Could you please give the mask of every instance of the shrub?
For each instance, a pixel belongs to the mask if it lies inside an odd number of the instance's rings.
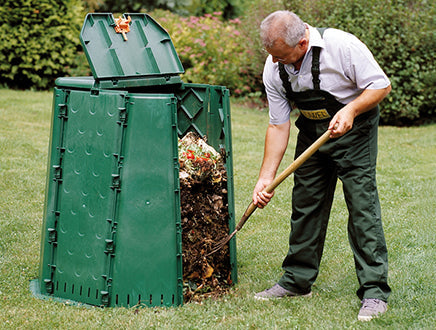
[[[239,29],[241,23],[238,19],[226,21],[221,20],[221,13],[207,14],[201,17],[180,17],[165,11],[156,11],[150,14],[169,32],[179,57],[185,69],[182,79],[187,82],[221,85],[227,86],[236,96],[246,94],[254,89],[254,81],[256,73],[252,72],[250,65],[252,51]]]
[[[82,2],[78,0],[64,0],[60,1],[50,0],[4,0],[0,10],[2,38],[0,45],[0,75],[2,82],[10,87],[27,89],[28,88],[46,89],[54,85],[55,78],[66,75],[75,58],[80,45],[79,40],[79,35],[82,22]]]

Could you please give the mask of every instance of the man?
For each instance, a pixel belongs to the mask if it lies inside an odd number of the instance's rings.
[[[255,295],[259,299],[279,298],[289,296],[310,296],[312,286],[318,274],[337,177],[342,181],[345,198],[349,212],[348,231],[349,240],[354,256],[356,271],[360,287],[356,293],[363,303],[358,316],[358,320],[368,320],[386,311],[388,297],[391,291],[387,283],[387,252],[382,225],[375,177],[377,150],[377,134],[379,115],[378,103],[391,91],[389,80],[374,59],[367,47],[353,35],[334,29],[316,29],[306,24],[294,13],[287,11],[279,11],[271,14],[261,23],[261,36],[264,47],[269,54],[264,69],[263,78],[269,104],[270,119],[265,138],[264,156],[258,180],[253,192],[253,202],[260,208],[264,208],[274,195],[263,191],[273,180],[288,144],[290,125],[289,115],[294,106],[301,111],[296,125],[299,129],[295,157],[299,155],[327,130],[331,130],[331,139],[294,173],[294,181],[289,252],[282,263],[284,274],[275,286]]]

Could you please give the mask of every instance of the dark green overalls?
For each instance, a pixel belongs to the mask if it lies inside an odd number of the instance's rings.
[[[388,270],[387,251],[381,219],[381,213],[376,182],[377,135],[379,116],[379,109],[377,107],[355,118],[353,128],[340,138],[330,140],[324,145],[294,173],[294,185],[292,197],[292,207],[290,243],[289,251],[281,266],[285,272],[279,282],[282,287],[297,293],[308,293],[318,274],[334,192],[338,178],[342,181],[344,194],[349,214],[348,225],[348,237],[354,256],[356,271],[360,287],[357,292],[359,299],[374,298],[386,301],[391,291],[387,283]],[[314,89],[301,92],[293,92],[283,65],[279,63],[280,73],[286,92],[287,98],[295,104],[303,115],[299,116],[295,125],[299,128],[295,155],[295,159],[327,130],[331,117],[345,105],[337,101],[333,95],[320,89],[319,70],[319,58],[320,48],[314,46],[313,51],[312,73]]]

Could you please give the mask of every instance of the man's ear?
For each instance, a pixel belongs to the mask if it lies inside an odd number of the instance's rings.
[[[304,37],[304,38],[301,39],[298,44],[299,48],[303,50],[307,48],[309,43],[309,40],[308,39]]]

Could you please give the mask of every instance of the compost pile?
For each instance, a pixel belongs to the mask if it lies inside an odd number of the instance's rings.
[[[227,245],[221,250],[213,254],[208,255],[212,250],[214,245],[229,233],[228,220],[227,175],[221,155],[203,139],[190,132],[184,138],[179,140],[180,181],[181,195],[182,252],[183,260],[184,302],[199,301],[207,297],[216,297],[226,292],[231,284],[231,275],[229,249]]]

